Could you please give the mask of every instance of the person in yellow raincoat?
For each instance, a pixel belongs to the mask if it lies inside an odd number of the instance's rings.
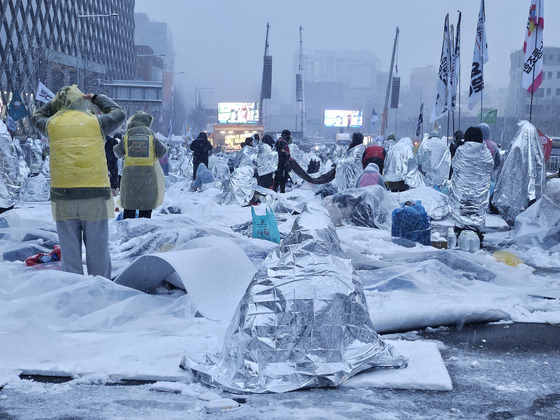
[[[123,140],[113,147],[114,155],[124,159],[120,190],[120,198],[121,204],[124,209],[123,219],[134,218],[136,210],[139,210],[139,217],[150,218],[152,210],[162,204],[164,195],[165,183],[164,175],[158,159],[166,155],[168,148],[158,139],[150,128],[154,118],[149,114],[142,111],[138,111],[127,120],[127,131]]]
[[[47,103],[35,112],[32,117],[32,122],[37,130],[48,137],[50,142],[50,191],[53,217],[56,223],[62,257],[61,262],[63,271],[83,274],[82,257],[82,241],[86,249],[87,274],[111,278],[111,263],[108,245],[108,219],[114,218],[114,205],[108,176],[104,145],[105,136],[116,130],[125,119],[125,113],[116,103],[105,95],[84,94],[74,85],[62,87],[53,100]]]

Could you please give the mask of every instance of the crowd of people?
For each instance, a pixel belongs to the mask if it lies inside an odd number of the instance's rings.
[[[492,139],[489,126],[485,124],[455,132],[451,144],[436,132],[426,134],[418,146],[408,136],[397,140],[393,134],[365,145],[363,133],[353,133],[350,146],[305,153],[293,143],[290,131],[285,129],[276,140],[272,133],[247,137],[238,152],[227,154],[214,147],[203,131],[189,144],[164,144],[151,129],[153,117],[140,110],[128,118],[124,134],[115,133],[125,121],[125,112],[106,95],[84,94],[75,85],[62,88],[51,101],[33,113],[32,123],[41,134],[49,138],[49,148],[43,147],[39,140],[28,139],[23,147],[17,142],[3,142],[2,156],[16,156],[17,162],[4,157],[2,171],[7,194],[21,198],[22,182],[10,177],[19,166],[28,168],[25,176],[32,177],[42,172],[50,181],[50,198],[62,253],[62,270],[83,274],[81,250],[85,244],[87,273],[111,278],[111,264],[108,247],[108,220],[115,216],[115,196],[119,199],[123,219],[151,217],[152,211],[162,204],[166,187],[178,173],[190,182],[190,191],[203,191],[213,186],[221,191],[221,202],[256,206],[267,190],[282,194],[299,183],[323,184],[323,196],[346,190],[377,185],[393,193],[426,185],[448,195],[456,236],[465,230],[475,232],[482,243],[487,211],[499,213],[511,225],[516,215],[540,197],[547,180],[536,129],[527,122],[520,123],[518,132],[506,156]],[[164,175],[160,161],[168,157],[169,173]]]

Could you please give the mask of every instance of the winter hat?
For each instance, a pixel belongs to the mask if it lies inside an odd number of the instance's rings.
[[[205,132],[201,132],[198,136],[199,139],[207,139],[207,134]]]
[[[396,140],[396,137],[394,133],[390,133],[387,138],[387,140]]]
[[[364,137],[362,133],[358,132],[354,132],[352,136],[352,143],[354,144],[358,144],[363,143],[363,141]]]
[[[291,138],[291,132],[288,130],[286,129],[282,131],[281,137],[285,139],[286,141],[290,136]]]
[[[483,140],[490,140],[490,128],[488,124],[484,123],[480,123],[477,127],[481,129],[483,138]]]
[[[465,142],[475,142],[482,143],[483,139],[483,135],[481,129],[478,127],[469,127],[465,132],[465,136],[464,138]]]
[[[457,130],[456,132],[455,130],[454,137],[455,139],[461,141],[464,139],[464,135],[463,131],[459,130]]]

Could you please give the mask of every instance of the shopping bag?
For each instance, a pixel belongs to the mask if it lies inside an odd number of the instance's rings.
[[[268,240],[280,244],[280,236],[276,220],[273,211],[266,207],[266,215],[256,215],[253,207],[251,207],[252,217],[252,234],[253,238]]]

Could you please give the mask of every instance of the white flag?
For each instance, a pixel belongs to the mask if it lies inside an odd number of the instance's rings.
[[[44,103],[47,103],[51,101],[55,96],[55,94],[51,91],[40,81],[39,82],[35,96],[35,99]]]
[[[468,106],[471,110],[480,100],[484,88],[483,65],[489,60],[485,28],[485,15],[484,0],[481,0],[480,9],[478,19],[473,57],[469,94],[469,102]]]
[[[456,107],[457,97],[457,90],[459,81],[460,65],[460,33],[461,15],[460,11],[459,14],[456,31],[456,36],[455,40],[451,42],[452,48],[453,50],[451,58],[451,73],[449,81],[449,96],[448,103],[450,111],[454,111]],[[453,34],[451,30],[451,32],[451,37]]]
[[[532,0],[530,6],[529,15],[523,50],[525,54],[525,62],[523,68],[522,86],[532,93],[536,91],[542,82],[543,70],[543,41],[544,17],[543,0]]]
[[[437,82],[436,87],[436,94],[434,100],[430,121],[431,123],[448,114],[449,83],[451,64],[451,46],[449,30],[449,15],[447,14],[445,18],[443,41]]]

